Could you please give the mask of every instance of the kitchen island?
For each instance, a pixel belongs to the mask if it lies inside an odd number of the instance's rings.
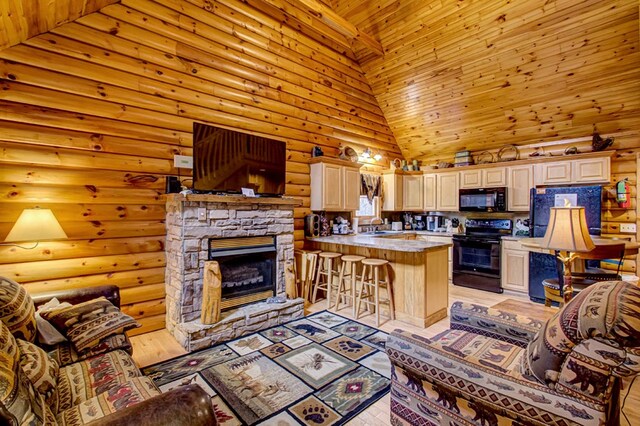
[[[390,264],[389,272],[392,284],[396,319],[425,328],[446,317],[448,305],[448,278],[449,248],[452,244],[421,241],[415,238],[415,233],[388,233],[377,235],[360,234],[351,236],[336,235],[326,237],[306,238],[305,248],[357,255],[388,260]]]

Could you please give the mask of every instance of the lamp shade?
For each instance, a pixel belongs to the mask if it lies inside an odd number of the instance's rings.
[[[573,252],[587,252],[593,250],[595,246],[588,232],[584,207],[552,207],[550,210],[550,216],[548,226],[540,247],[549,249]]]
[[[6,242],[27,241],[37,241],[61,239],[67,238],[67,236],[53,213],[50,209],[45,209],[35,208],[33,209],[24,209],[11,230],[5,239]]]

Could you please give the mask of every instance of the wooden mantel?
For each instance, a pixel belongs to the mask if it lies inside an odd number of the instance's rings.
[[[285,197],[247,197],[240,195],[227,195],[205,194],[167,194],[167,201],[181,202],[189,201],[198,202],[207,202],[233,204],[249,204],[276,205],[297,207],[302,205],[302,200],[297,198]]]

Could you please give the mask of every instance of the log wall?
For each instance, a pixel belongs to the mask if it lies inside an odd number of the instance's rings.
[[[356,61],[303,36],[238,0],[124,0],[0,52],[0,185],[0,242],[23,209],[36,205],[53,209],[70,239],[63,241],[43,242],[34,250],[0,246],[0,274],[21,282],[31,292],[114,283],[122,289],[123,309],[144,324],[137,333],[164,327],[164,202],[164,177],[180,173],[173,166],[174,154],[192,155],[192,123],[196,121],[242,130],[286,141],[288,150],[286,195],[301,198],[304,206],[295,210],[296,239],[302,244],[303,216],[309,212],[309,160],[312,147],[318,144],[327,155],[336,155],[340,144],[379,151],[387,158],[400,157],[399,148]]]

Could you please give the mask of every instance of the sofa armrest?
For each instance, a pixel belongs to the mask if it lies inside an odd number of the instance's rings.
[[[36,308],[56,297],[61,302],[67,302],[73,304],[77,304],[103,296],[107,298],[112,304],[118,308],[120,308],[120,297],[119,288],[114,285],[106,285],[100,286],[56,291],[33,294],[30,295],[34,302]]]
[[[457,301],[452,304],[450,311],[450,328],[453,329],[467,331],[504,341],[522,347],[526,347],[528,343],[542,327],[545,322],[534,318],[502,310],[490,308],[479,304],[467,303]]]
[[[93,426],[103,426],[136,425],[171,426],[183,425],[194,426],[217,425],[214,409],[209,395],[197,384],[184,385],[167,392],[123,409],[90,423]]]

